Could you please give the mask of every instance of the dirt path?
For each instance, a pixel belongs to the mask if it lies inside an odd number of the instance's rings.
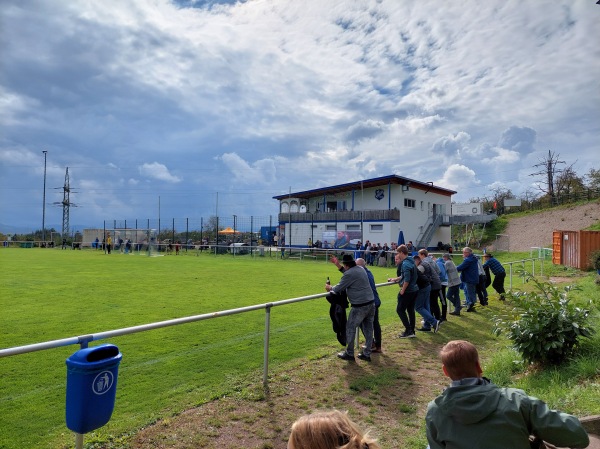
[[[597,222],[600,221],[600,201],[583,205],[552,209],[548,211],[540,213],[535,213],[522,217],[511,219],[505,233],[509,236],[509,251],[514,252],[520,252],[529,251],[531,247],[551,247],[552,239],[552,232],[555,230],[567,230],[571,231],[584,229]]]

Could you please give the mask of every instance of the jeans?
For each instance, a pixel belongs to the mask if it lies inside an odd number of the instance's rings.
[[[369,305],[361,307],[351,307],[346,324],[346,331],[347,347],[346,352],[350,355],[354,355],[354,341],[357,327],[361,328],[365,336],[366,342],[366,346],[362,353],[365,355],[370,355],[373,341],[373,323],[375,311],[375,305],[373,303]]]
[[[459,313],[462,307],[460,303],[460,284],[454,286],[448,287],[446,296],[447,300],[451,302],[451,303],[454,307],[454,311]]]
[[[413,292],[405,292],[405,295],[398,294],[398,302],[396,311],[400,319],[404,326],[407,333],[415,333],[415,324],[416,320],[415,315],[415,302],[417,297],[418,291]]]
[[[425,322],[423,328],[429,328],[434,327],[437,321],[430,312],[429,307],[430,299],[431,285],[429,285],[419,290],[415,305],[416,312],[420,314],[423,318]]]
[[[373,345],[376,347],[381,347],[382,334],[381,327],[379,321],[379,307],[375,305],[375,309],[373,323]],[[366,338],[364,324],[365,323],[361,324],[361,329]]]
[[[465,289],[465,295],[467,307],[474,306],[477,301],[476,288],[476,284],[470,284],[465,282],[464,285]]]

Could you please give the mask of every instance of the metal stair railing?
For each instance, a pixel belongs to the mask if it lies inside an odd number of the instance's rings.
[[[429,217],[421,233],[417,239],[417,249],[426,248],[430,242],[432,237],[435,232],[440,226],[443,219],[443,215],[438,215],[434,217]]]

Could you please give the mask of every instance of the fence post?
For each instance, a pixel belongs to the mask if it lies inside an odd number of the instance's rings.
[[[272,303],[266,304],[265,313],[265,326],[264,349],[263,377],[263,385],[266,390],[268,387],[268,372],[269,350],[270,323],[270,315]]]

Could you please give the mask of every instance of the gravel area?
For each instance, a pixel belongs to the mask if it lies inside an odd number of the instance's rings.
[[[509,251],[514,252],[519,252],[528,251],[533,247],[544,247],[549,248],[552,244],[552,234],[554,230],[569,231],[574,231],[584,229],[600,221],[600,201],[583,205],[563,207],[510,220],[506,232],[509,237]]]

